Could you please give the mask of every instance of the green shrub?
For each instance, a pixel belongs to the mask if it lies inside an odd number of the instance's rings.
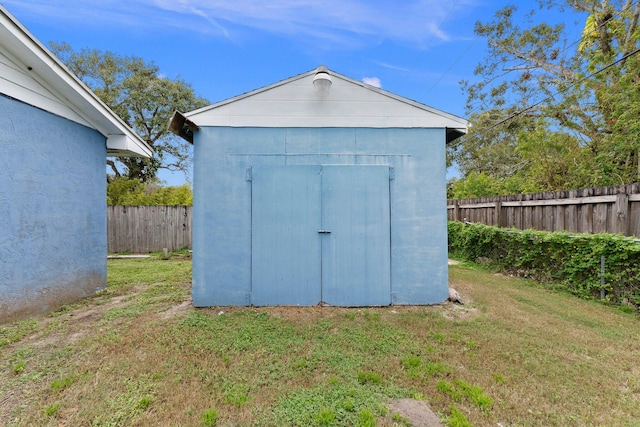
[[[468,224],[457,222],[450,222],[448,226],[449,251],[452,256],[472,262],[483,262],[507,273],[557,285],[570,292],[585,299],[599,298],[601,294],[601,256],[605,257],[605,284],[604,291],[608,300],[615,303],[629,303],[640,307],[640,244],[630,239],[618,235],[604,234],[589,235],[585,234],[572,235],[562,232],[524,231],[512,229],[506,229],[478,224]]]

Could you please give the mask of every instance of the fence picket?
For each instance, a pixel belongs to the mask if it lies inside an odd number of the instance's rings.
[[[162,251],[164,247],[171,251],[186,248],[191,248],[192,242],[191,228],[192,220],[192,206],[107,206],[107,241],[109,253],[115,253],[128,252],[134,254],[142,254],[151,252]]]
[[[448,220],[453,221],[462,221],[466,217],[468,221],[513,228],[590,233],[612,233],[640,237],[640,183],[565,191],[520,195],[498,196],[487,198],[448,200]]]

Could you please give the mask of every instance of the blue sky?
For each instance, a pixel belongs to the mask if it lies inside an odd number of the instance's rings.
[[[164,75],[172,78],[179,77],[190,83],[198,95],[217,102],[316,68],[320,64],[327,65],[329,69],[458,116],[464,117],[465,97],[460,88],[460,80],[474,80],[473,70],[485,54],[485,40],[474,37],[473,28],[477,20],[488,21],[497,10],[509,3],[518,5],[524,10],[535,6],[534,1],[453,0],[106,0],[0,0],[4,6],[41,42],[67,42],[76,50],[86,47],[137,56],[156,63]],[[183,184],[185,177],[162,174],[161,178],[171,185]]]

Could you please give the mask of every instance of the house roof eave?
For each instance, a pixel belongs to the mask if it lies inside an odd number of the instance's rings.
[[[54,94],[95,129],[107,138],[107,152],[120,153],[116,155],[148,157],[152,156],[152,149],[118,116],[101,100],[51,52],[40,42],[0,4],[0,36],[3,48],[7,49],[8,53],[26,66],[22,72],[35,80]],[[127,140],[126,149],[116,148],[121,146],[121,136]],[[47,107],[35,105],[45,109]]]

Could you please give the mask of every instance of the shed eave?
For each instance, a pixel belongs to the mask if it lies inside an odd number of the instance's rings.
[[[199,127],[195,123],[190,120],[186,118],[184,114],[178,111],[175,111],[172,117],[168,127],[169,131],[180,137],[193,144],[193,134],[199,130]]]
[[[448,144],[467,134],[468,129],[466,127],[462,128],[446,128],[446,144]]]

